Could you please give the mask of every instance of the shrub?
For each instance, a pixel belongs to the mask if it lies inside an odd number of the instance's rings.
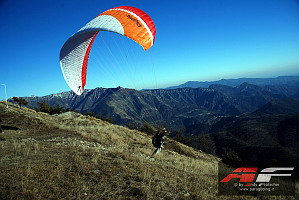
[[[110,123],[114,123],[113,119],[112,119],[108,117],[104,117],[100,114],[97,115],[93,112],[88,112],[83,115],[86,115],[97,118]]]
[[[152,126],[147,123],[144,123],[143,126],[142,125],[139,129],[139,131],[147,133],[149,135],[154,135],[155,131],[155,130]]]
[[[67,110],[62,107],[58,105],[55,107],[50,106],[50,105],[45,102],[40,102],[38,103],[39,107],[40,108],[36,109],[37,111],[42,112],[49,113],[51,115],[56,114],[60,114],[67,111]]]

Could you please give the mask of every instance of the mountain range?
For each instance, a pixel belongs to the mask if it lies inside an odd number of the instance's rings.
[[[228,79],[223,79],[215,81],[189,81],[183,84],[176,86],[172,86],[165,89],[172,89],[188,87],[195,88],[200,87],[207,88],[211,85],[218,84],[224,85],[231,86],[233,87],[238,86],[245,82],[250,84],[266,86],[264,85],[285,85],[296,84],[299,80],[299,76],[278,76],[280,77],[272,78],[248,78]]]
[[[39,102],[45,102],[52,106],[59,106],[78,111],[82,113],[93,113],[107,118],[111,118],[116,124],[124,125],[133,124],[137,126],[141,124],[148,123],[157,126],[165,126],[173,130],[182,129],[188,134],[194,135],[209,131],[210,127],[224,116],[239,115],[243,113],[256,111],[265,107],[273,100],[290,98],[297,102],[299,91],[299,77],[279,77],[271,79],[234,79],[224,80],[217,81],[227,84],[211,84],[206,88],[201,87],[193,88],[189,87],[172,89],[161,89],[141,91],[119,87],[117,88],[98,88],[90,90],[85,90],[81,96],[77,96],[72,92],[67,92],[39,97],[28,97],[24,98],[29,102],[29,107],[37,107]],[[244,82],[249,80],[261,83],[268,83],[268,85],[256,85]],[[236,86],[229,86],[237,83],[241,83]],[[294,110],[290,107],[289,110]]]
[[[136,90],[119,87],[115,88],[98,88],[85,91],[80,97],[71,92],[66,92],[40,97],[26,97],[30,107],[38,107],[38,102],[45,102],[53,107],[59,106],[84,113],[91,113],[112,119],[114,123],[130,127],[137,128],[145,124],[155,126],[166,127],[171,130],[173,138],[181,135],[180,141],[193,147],[221,157],[228,156],[231,160],[231,151],[236,158],[246,160],[263,159],[267,158],[277,160],[285,160],[289,162],[299,162],[296,154],[299,144],[299,129],[298,125],[299,101],[299,82],[298,77],[280,77],[271,79],[236,79],[222,80],[210,83],[204,87],[180,87],[172,89]],[[261,152],[267,152],[267,156]],[[251,154],[246,153],[251,150]]]

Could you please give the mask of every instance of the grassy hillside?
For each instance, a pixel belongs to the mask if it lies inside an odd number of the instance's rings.
[[[0,102],[0,112],[4,133],[0,133],[0,199],[115,199],[146,199],[150,200],[165,199],[232,199],[231,197],[217,197],[217,163],[220,159],[191,148],[167,138],[166,148],[158,156],[150,157],[154,149],[151,143],[151,138],[144,133],[128,129],[124,127],[110,124],[101,120],[75,113],[67,113],[57,116],[53,116],[43,113],[39,113],[26,108],[20,109],[11,103],[6,111],[5,105]],[[240,196],[232,198],[234,199],[257,199],[253,197]]]

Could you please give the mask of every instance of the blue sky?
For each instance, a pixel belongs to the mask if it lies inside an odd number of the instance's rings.
[[[274,77],[282,75],[299,75],[299,1],[295,0],[188,0],[184,1],[174,0],[144,0],[140,1],[132,0],[41,0],[0,0],[0,40],[1,48],[0,61],[1,73],[0,84],[7,85],[7,93],[9,97],[15,96],[46,95],[70,90],[63,78],[59,63],[59,51],[66,40],[89,21],[102,12],[113,7],[126,5],[139,8],[149,14],[155,22],[157,31],[156,40],[154,46],[146,52],[129,40],[118,36],[106,34],[97,39],[91,53],[90,58],[86,88],[121,86],[140,89],[145,88],[158,88],[181,84],[187,81],[208,81],[226,78],[257,77]],[[115,42],[118,48],[129,49],[120,58],[118,52],[113,56],[109,55],[107,48],[102,48],[105,40],[113,50]],[[4,87],[0,85],[0,99],[4,99]]]

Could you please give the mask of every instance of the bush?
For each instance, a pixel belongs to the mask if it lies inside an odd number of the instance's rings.
[[[154,135],[155,134],[155,130],[152,126],[147,123],[144,123],[143,126],[142,125],[139,129],[139,131],[147,133],[149,135]]]
[[[86,115],[91,117],[95,117],[97,116],[93,113],[95,112],[88,112],[83,115]]]
[[[103,117],[103,116],[99,114],[97,115],[93,112],[88,112],[83,115],[88,115],[88,116],[97,118],[110,123],[115,123],[112,121],[114,120],[108,117]]]
[[[36,111],[48,113],[51,115],[56,114],[60,114],[67,111],[67,110],[62,107],[59,106],[53,107],[48,104],[44,102],[40,102],[38,103],[39,107],[40,108],[36,109]]]
[[[130,122],[126,124],[126,127],[132,130],[137,130],[138,129],[140,125],[137,124],[139,123]]]
[[[110,123],[114,123],[113,119],[112,119],[108,117],[103,117],[100,115],[96,116],[96,118],[98,118],[102,120]]]

